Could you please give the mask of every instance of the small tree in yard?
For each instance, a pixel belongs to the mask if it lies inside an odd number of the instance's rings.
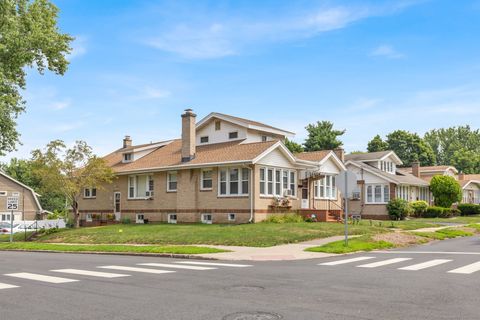
[[[42,180],[44,186],[54,190],[58,190],[64,193],[72,208],[74,224],[77,228],[80,225],[78,201],[81,196],[84,189],[94,187],[99,188],[102,184],[111,182],[114,178],[114,174],[111,168],[108,167],[103,159],[93,155],[92,150],[84,141],[77,141],[75,145],[71,148],[67,148],[62,140],[56,140],[49,143],[44,151],[37,149],[32,152],[32,160],[37,163],[36,169],[38,175]]]
[[[458,182],[453,177],[447,176],[434,176],[430,183],[430,189],[434,197],[435,205],[446,208],[450,208],[453,204],[462,200],[462,190]]]

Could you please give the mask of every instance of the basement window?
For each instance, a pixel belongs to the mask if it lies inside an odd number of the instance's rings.
[[[212,224],[212,215],[210,214],[202,214],[201,217],[201,222],[205,224]]]
[[[168,214],[168,223],[171,224],[176,224],[177,222],[177,215],[175,214]]]
[[[228,214],[228,221],[232,221],[231,222],[235,221],[236,217],[237,216],[233,213],[229,213],[231,214]]]

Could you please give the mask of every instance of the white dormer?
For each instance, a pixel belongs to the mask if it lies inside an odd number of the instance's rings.
[[[197,146],[218,143],[222,143],[232,141],[242,140],[242,143],[262,142],[276,140],[281,140],[294,135],[293,133],[257,122],[241,118],[231,116],[219,113],[211,113],[199,122],[196,124],[196,140]]]
[[[160,142],[141,145],[136,146],[132,146],[131,142],[131,138],[127,135],[127,144],[124,138],[124,147],[122,153],[122,163],[128,163],[133,162],[147,155],[161,147],[162,147],[172,142],[172,140]]]

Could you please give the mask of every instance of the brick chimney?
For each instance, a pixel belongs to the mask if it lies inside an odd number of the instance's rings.
[[[464,175],[463,171],[461,171],[458,176],[458,180],[461,181],[465,180],[465,173]]]
[[[345,152],[343,148],[337,148],[333,150],[336,155],[342,162],[343,164],[345,161]]]
[[[420,163],[419,161],[415,161],[413,162],[412,163],[412,174],[417,177],[420,178]]]
[[[128,135],[127,134],[123,140],[123,148],[127,148],[132,146],[132,140],[130,136]]]
[[[196,127],[195,129],[196,121],[196,114],[190,109],[186,109],[184,114],[181,115],[182,119],[182,146],[181,150],[182,162],[187,162],[195,158],[196,144]]]

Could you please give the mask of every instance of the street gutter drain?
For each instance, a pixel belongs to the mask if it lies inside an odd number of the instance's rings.
[[[229,291],[241,292],[245,292],[260,291],[265,289],[264,287],[260,286],[239,285],[236,285],[234,286],[226,287],[225,289]]]
[[[237,312],[239,313],[230,314],[223,317],[222,320],[276,320],[283,319],[283,317],[277,314],[264,312]]]

